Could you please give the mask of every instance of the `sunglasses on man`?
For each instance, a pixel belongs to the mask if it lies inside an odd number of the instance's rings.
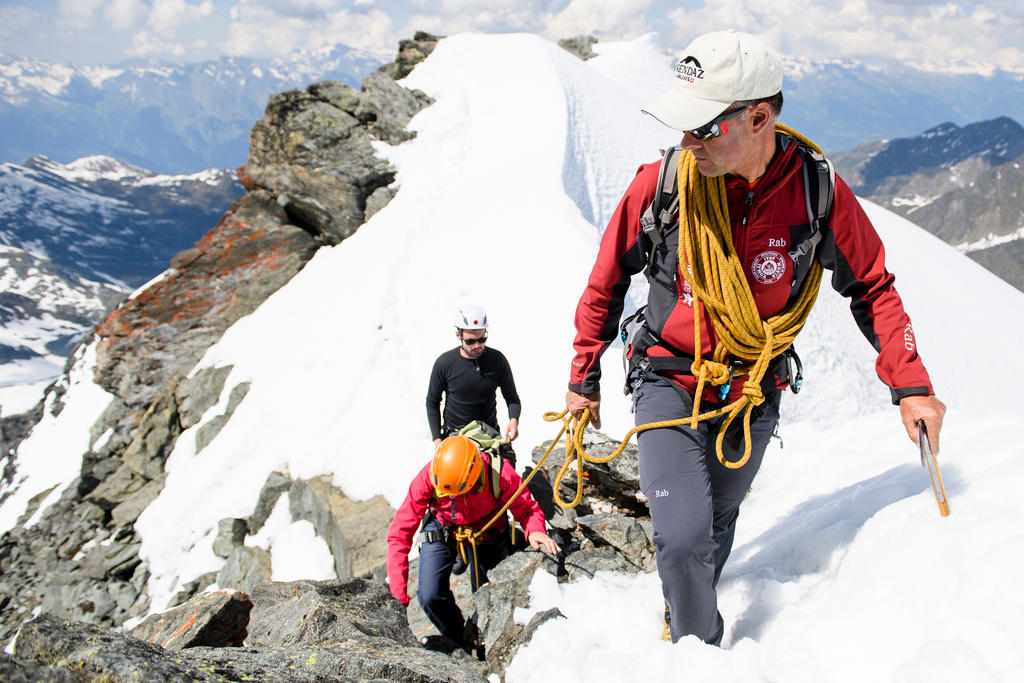
[[[689,133],[698,140],[703,141],[718,137],[727,133],[729,120],[738,116],[746,111],[748,107],[742,107],[737,109],[727,111],[703,125],[695,129],[684,131],[684,133]]]
[[[471,346],[479,344],[484,345],[487,340],[487,335],[475,338],[463,337],[461,339],[467,346]]]

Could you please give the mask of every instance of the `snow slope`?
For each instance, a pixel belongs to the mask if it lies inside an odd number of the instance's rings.
[[[423,404],[433,358],[455,343],[449,321],[456,302],[475,301],[489,309],[491,344],[509,357],[523,402],[519,456],[557,432],[540,414],[562,408],[573,334],[572,314],[592,264],[603,226],[639,163],[650,160],[677,136],[638,112],[645,98],[665,85],[643,76],[663,62],[649,39],[601,46],[602,56],[585,63],[536,36],[462,34],[447,39],[405,82],[437,99],[411,122],[419,137],[396,148],[380,147],[398,168],[398,196],[345,243],[321,250],[292,281],[228,331],[197,367],[233,366],[220,403],[180,438],[167,463],[166,489],[138,520],[154,606],[159,610],[180,584],[221,565],[210,549],[218,519],[249,515],[268,472],[285,468],[295,478],[330,473],[349,495],[362,499],[381,492],[397,507],[412,476],[432,452]],[[557,604],[568,619],[546,623],[508,671],[508,680],[654,680],[817,681],[1020,680],[1023,593],[1013,588],[1012,573],[1024,557],[1024,503],[1013,489],[1024,473],[1024,449],[1015,437],[1024,426],[1012,376],[987,360],[1024,336],[1024,296],[932,236],[876,206],[865,204],[882,237],[937,389],[950,407],[941,458],[954,514],[942,520],[885,388],[873,375],[873,352],[857,330],[844,301],[826,286],[799,342],[807,379],[800,397],[786,396],[781,446],[774,441],[745,507],[720,593],[728,630],[722,650],[686,640],[672,647],[660,641],[662,604],[657,576],[600,575],[591,581],[561,586],[542,573],[533,581],[530,612]],[[627,403],[621,396],[621,366],[614,346],[604,358],[604,431],[619,437],[632,425]],[[253,385],[215,441],[196,454],[193,431],[225,409],[230,390],[244,380]]]

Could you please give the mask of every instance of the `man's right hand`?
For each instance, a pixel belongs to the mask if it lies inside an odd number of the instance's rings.
[[[585,394],[569,390],[566,395],[566,408],[570,414],[579,419],[581,417],[584,410],[589,409],[592,423],[594,427],[599,429],[601,425],[599,409],[601,399],[600,392]]]
[[[442,439],[438,438],[437,438],[433,440],[435,451],[439,448],[442,442]]]

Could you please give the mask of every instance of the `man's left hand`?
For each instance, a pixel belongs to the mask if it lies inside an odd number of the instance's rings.
[[[918,445],[918,422],[924,421],[927,430],[929,445],[932,453],[937,455],[939,451],[939,437],[946,406],[933,395],[927,396],[907,396],[902,398],[899,404],[903,423],[911,440]]]
[[[514,441],[518,436],[518,419],[512,418],[509,422],[506,428],[505,435],[505,440],[509,442]]]

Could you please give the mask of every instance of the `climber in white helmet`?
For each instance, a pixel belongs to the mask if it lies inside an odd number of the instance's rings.
[[[500,388],[507,407],[509,420],[502,435],[508,443],[517,438],[521,405],[509,362],[500,351],[486,346],[488,323],[486,311],[480,305],[466,304],[457,308],[454,318],[455,334],[459,341],[458,346],[440,355],[434,363],[430,378],[426,400],[428,422],[435,448],[440,445],[443,438],[458,431],[472,421],[482,422],[499,434],[496,400],[496,390]],[[515,465],[515,454],[507,443],[501,455]],[[441,407],[442,397],[444,402],[443,415]]]

